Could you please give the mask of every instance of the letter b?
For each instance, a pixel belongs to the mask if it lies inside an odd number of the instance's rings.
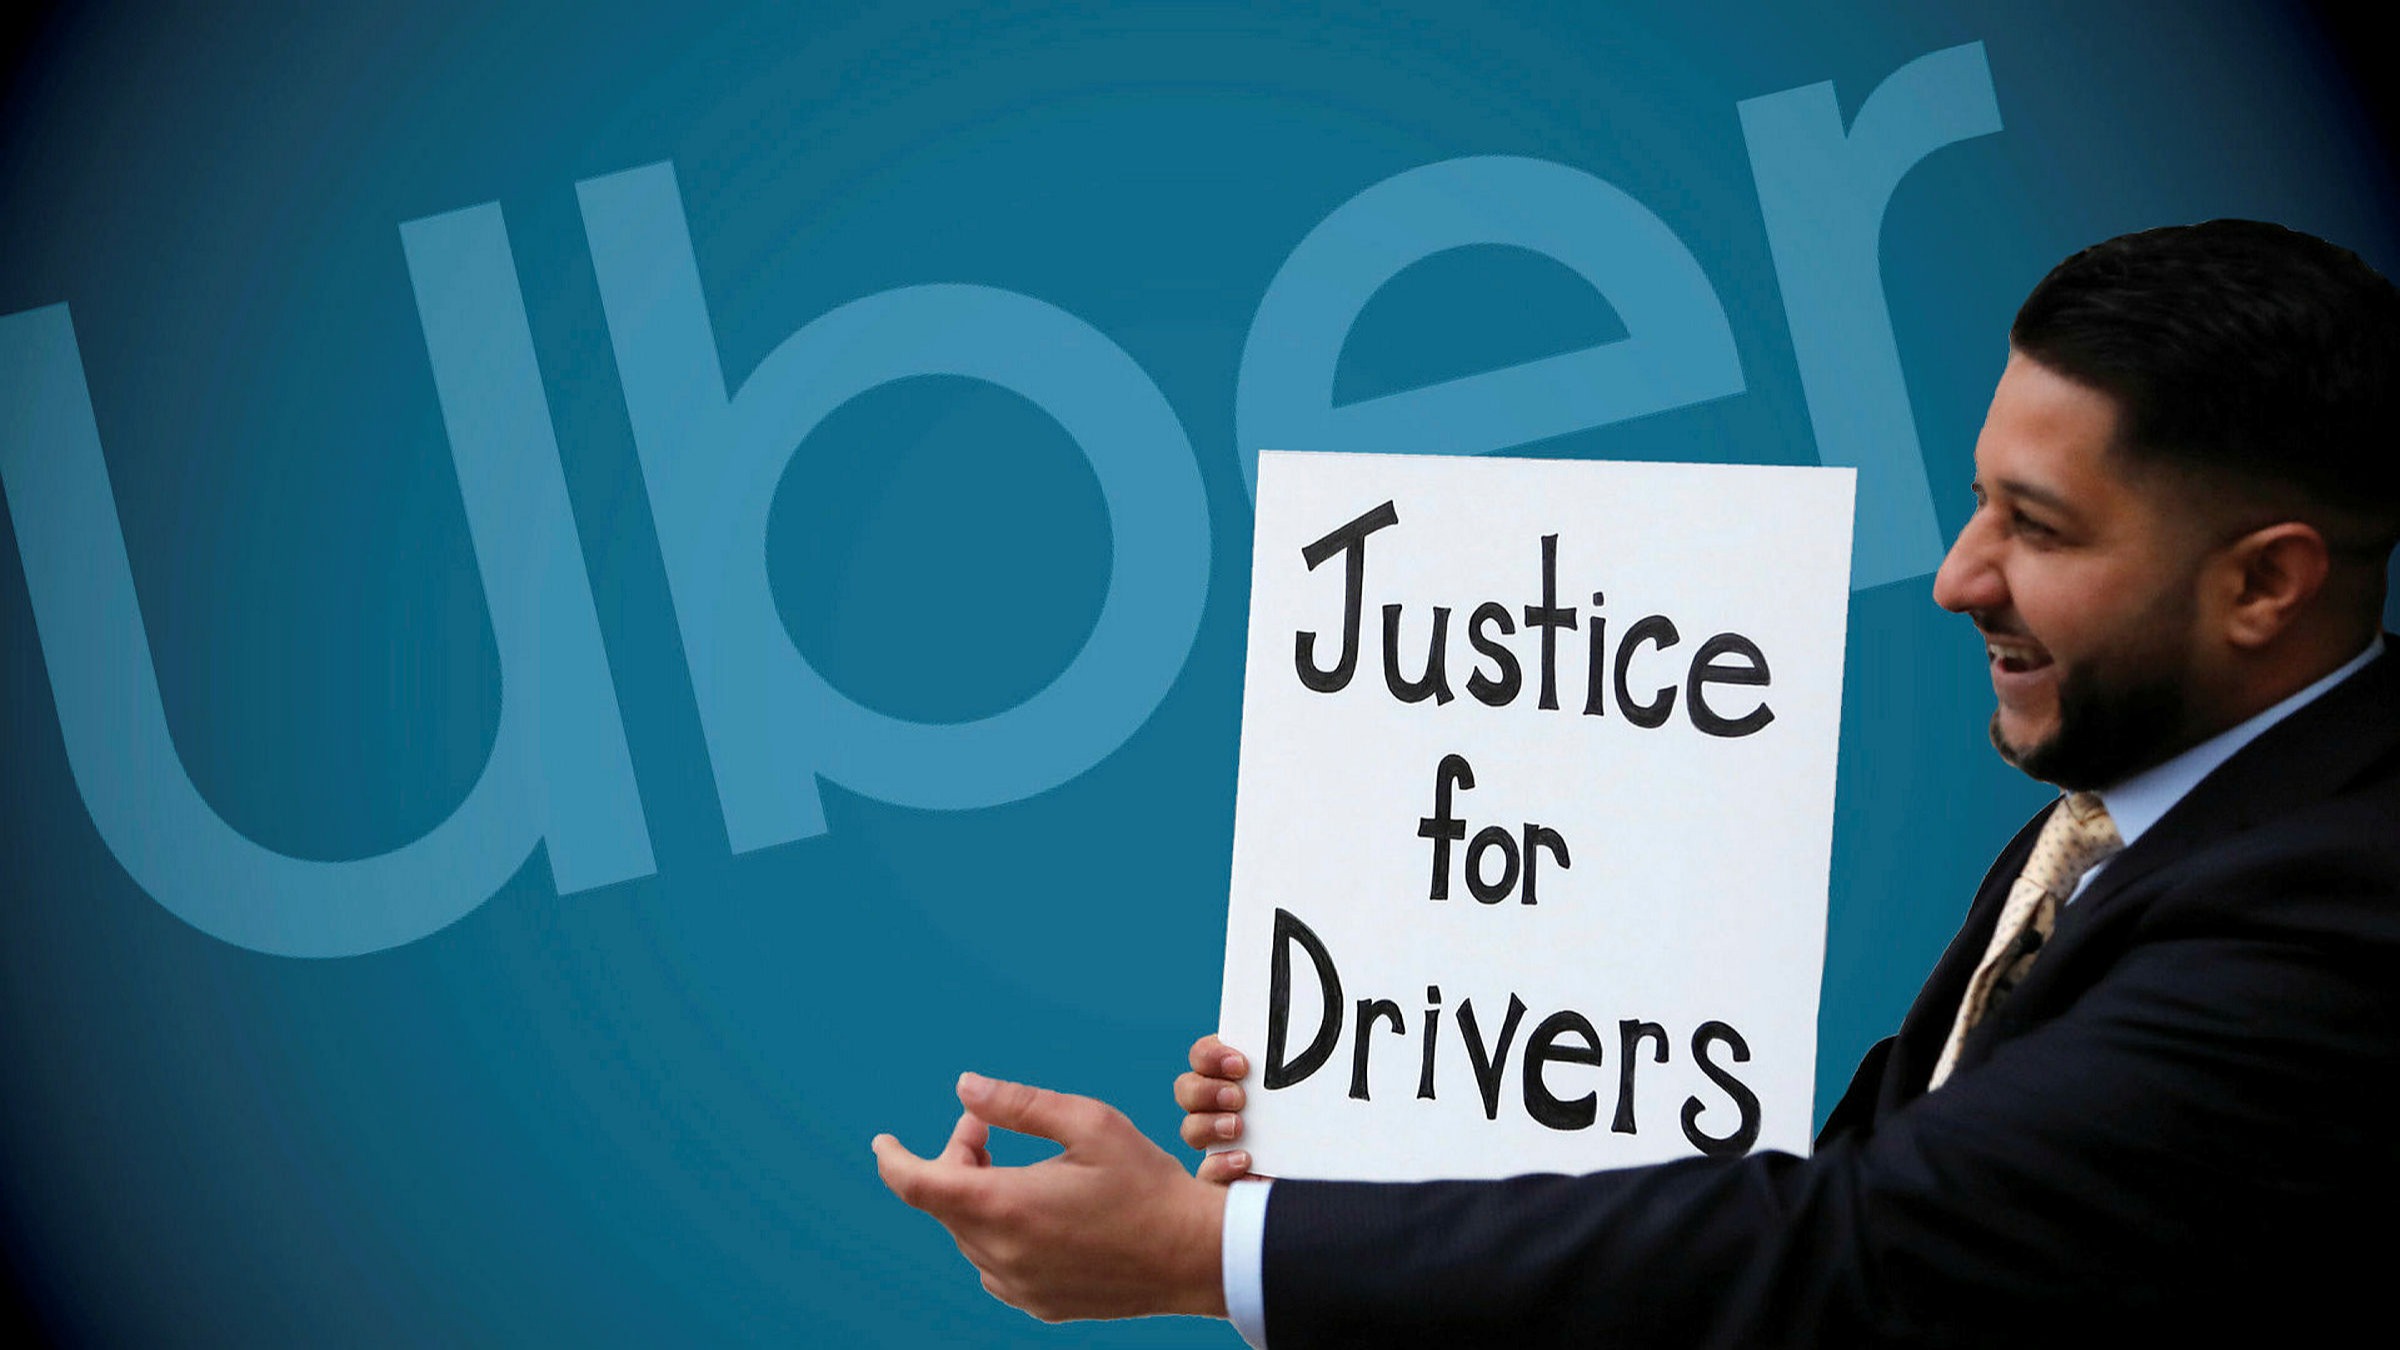
[[[1177,677],[1197,631],[1210,569],[1209,521],[1197,467],[1181,424],[1146,373],[1108,338],[1061,310],[1014,292],[969,285],[915,285],[853,301],[819,317],[774,348],[738,390],[727,390],[673,171],[663,162],[579,183],[580,203],[731,845],[736,854],[824,833],[817,777],[890,803],[928,809],[968,809],[1013,801],[1068,781],[1112,753],[1147,718]],[[1112,572],[1100,614],[1082,650],[1050,685],[1015,707],[975,722],[937,726],[890,717],[845,697],[817,672],[784,633],[771,593],[764,552],[770,503],[783,472],[810,431],[847,400],[894,379],[944,373],[985,380],[1023,395],[1056,418],[1088,456],[1108,504],[1114,543]]]

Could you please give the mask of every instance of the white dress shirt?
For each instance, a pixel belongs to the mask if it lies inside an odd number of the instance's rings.
[[[2256,715],[2158,765],[2097,792],[2127,847],[2151,828],[2200,781],[2262,733],[2370,663],[2386,649],[2380,632],[2363,652],[2329,674]],[[1230,1186],[1225,1210],[1221,1251],[1223,1285],[1229,1320],[1253,1350],[1266,1350],[1263,1280],[1263,1240],[1271,1180],[1246,1179]],[[2070,904],[2109,863],[2102,861],[2080,879]]]

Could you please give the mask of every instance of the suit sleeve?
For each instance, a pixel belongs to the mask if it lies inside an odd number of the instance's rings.
[[[2084,1333],[2122,1326],[2151,1344],[2168,1323],[2221,1333],[2246,1318],[2308,1319],[2366,1287],[2352,1282],[2368,1262],[2391,1266],[2389,1238],[2359,1248],[2340,1234],[2350,1222],[2385,1223],[2394,1200],[2394,909],[2388,878],[2321,875],[2328,894],[2242,910],[2152,907],[2140,934],[2064,1013],[1999,1043],[1989,1058],[1868,1130],[1842,1132],[1807,1160],[1774,1152],[1569,1177],[1536,1175],[1489,1183],[1278,1183],[1267,1220],[1265,1282],[1268,1342],[1278,1350],[1327,1345],[1721,1346],[2045,1343],[2071,1318]]]

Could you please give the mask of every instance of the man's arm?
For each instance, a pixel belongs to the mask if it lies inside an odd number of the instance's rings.
[[[2202,1329],[2272,1305],[2303,1322],[2366,1296],[2354,1278],[2373,1254],[2340,1236],[2395,1203],[2392,1046],[2393,924],[2383,932],[2313,940],[2268,925],[2246,934],[2199,930],[2135,944],[2067,1013],[1998,1047],[1990,1058],[1904,1111],[1805,1160],[1780,1154],[1488,1183],[1367,1184],[1278,1181],[1266,1231],[1266,1314],[1271,1345],[1528,1345],[2019,1344],[2072,1325],[2137,1330],[2180,1321]],[[876,1148],[894,1190],[943,1221],[995,1294],[1046,1319],[1185,1311],[1220,1315],[1223,1190],[1192,1178],[1115,1112],[1097,1102],[969,1078],[960,1087],[970,1115],[941,1159],[918,1160],[885,1137]],[[977,1153],[984,1120],[1059,1140],[1067,1152],[1031,1168],[991,1169]]]
[[[2352,1224],[2379,1225],[2394,1196],[2390,924],[2378,952],[2274,932],[2193,934],[2136,945],[2065,1014],[1998,1047],[1990,1059],[1861,1136],[1845,1136],[1807,1160],[1775,1153],[1585,1175],[1407,1186],[1278,1181],[1266,1227],[1267,1341],[1279,1350],[1325,1345],[1731,1345],[2036,1344],[2068,1327],[2150,1336],[2176,1323],[2207,1336],[2276,1309],[2295,1326],[2370,1298]]]
[[[1996,1017],[1994,1050],[1937,1091],[1802,1158],[1765,1154],[1568,1177],[1403,1185],[1277,1181],[1264,1235],[1266,1327],[1275,1350],[1334,1344],[1525,1345],[2024,1344],[2073,1324],[2154,1340],[2172,1323],[2208,1341],[2272,1312],[2284,1330],[2362,1309],[2388,1286],[2389,1244],[2378,1236],[2400,1203],[2400,1041],[2400,866],[2388,858],[2389,806],[2366,802],[2250,838],[2202,872],[2159,876],[2181,895],[2112,898],[2111,934],[2062,947]],[[1069,1153],[1030,1169],[979,1169],[973,1156],[924,1163],[879,1140],[894,1189],[944,1220],[998,1293],[1047,1317],[1221,1310],[1222,1191],[1190,1178],[1104,1105],[1072,1099],[1073,1112],[1028,1111],[962,1084],[972,1114],[1065,1141]],[[1078,1290],[1082,1267],[1137,1272],[1103,1282],[1110,1298]]]

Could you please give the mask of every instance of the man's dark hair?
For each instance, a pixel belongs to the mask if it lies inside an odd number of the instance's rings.
[[[2349,250],[2272,223],[2227,219],[2132,233],[2083,249],[2054,268],[2023,303],[2010,333],[2011,346],[2047,368],[2112,396],[2121,411],[2120,450],[2138,460],[2224,474],[2274,508],[2303,507],[2337,548],[2384,553],[2400,533],[2400,291]]]

